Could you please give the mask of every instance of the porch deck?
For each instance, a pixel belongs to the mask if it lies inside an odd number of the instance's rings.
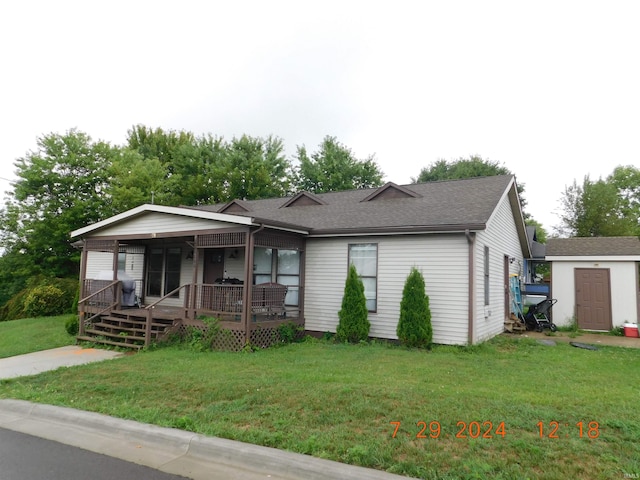
[[[285,306],[286,286],[272,283],[252,286],[248,313],[243,309],[244,286],[200,285],[184,285],[174,292],[147,306],[133,307],[123,307],[120,300],[121,282],[113,281],[86,296],[79,303],[81,323],[77,339],[131,348],[140,348],[165,339],[171,334],[186,335],[191,328],[207,329],[203,317],[217,318],[222,333],[214,342],[213,348],[240,350],[248,343],[255,346],[267,347],[278,341],[278,329],[282,324],[291,322],[301,327],[305,323],[300,317],[298,308]],[[182,291],[184,306],[165,304],[177,291]],[[86,284],[87,291],[96,286],[95,282]]]

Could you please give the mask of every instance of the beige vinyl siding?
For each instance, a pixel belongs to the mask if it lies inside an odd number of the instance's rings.
[[[465,344],[467,336],[467,241],[464,235],[431,235],[382,236],[378,237],[348,237],[340,239],[310,239],[307,244],[306,262],[305,317],[307,330],[336,332],[347,270],[348,245],[355,243],[376,243],[378,247],[377,295],[378,301],[377,312],[368,314],[371,325],[370,336],[380,338],[397,339],[396,330],[404,284],[411,268],[415,265],[423,274],[430,303],[434,333],[434,342],[444,344]]]
[[[619,262],[613,261],[600,261],[597,257],[588,261],[552,261],[552,296],[559,301],[552,308],[553,322],[559,326],[568,326],[572,324],[575,313],[575,282],[574,269],[579,268],[597,268],[610,270],[610,282],[612,323],[614,327],[621,326],[626,322],[638,322],[637,291],[637,279],[636,275],[638,264],[632,261]]]
[[[338,321],[338,312],[341,308],[341,304],[347,272],[348,250],[349,239],[336,238],[308,239],[306,247],[305,284],[305,329],[322,332],[335,332]]]
[[[87,268],[86,279],[97,279],[101,271],[105,271],[112,272],[113,268],[113,254],[110,252],[87,251]],[[143,285],[144,259],[144,255],[140,253],[134,253],[126,252],[125,272],[133,279],[136,280],[136,294],[142,299],[143,293],[142,287]]]
[[[514,262],[509,264],[509,273],[523,275],[523,255],[517,232],[516,226],[508,197],[505,193],[487,226],[486,230],[478,233],[475,246],[475,291],[474,336],[473,343],[477,343],[492,337],[504,331],[504,321],[509,312],[505,312],[504,305],[505,301],[504,266],[505,256],[516,258]],[[490,294],[489,305],[484,304],[484,246],[489,246],[490,268]]]
[[[98,231],[92,236],[98,237],[101,236],[120,236],[148,234],[206,230],[229,227],[227,223],[170,214],[154,212],[150,212],[136,218]]]
[[[87,264],[86,279],[98,279],[101,271],[106,271],[113,272],[113,264],[114,260],[113,253],[109,252],[87,251]]]

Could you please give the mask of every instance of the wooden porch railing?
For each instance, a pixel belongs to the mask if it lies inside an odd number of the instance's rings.
[[[78,305],[79,320],[78,325],[78,335],[84,335],[86,326],[91,324],[95,319],[119,306],[121,295],[120,281],[116,280],[111,282],[102,280],[86,280],[83,286],[83,298],[79,300]],[[106,285],[87,295],[93,288],[92,285],[106,283]],[[91,317],[85,318],[86,313],[91,313]]]
[[[172,319],[174,323],[179,319],[181,324],[198,324],[200,316],[209,316],[218,318],[228,328],[245,332],[248,336],[256,328],[267,331],[288,320],[298,319],[299,308],[290,306],[285,308],[285,298],[288,287],[277,283],[267,283],[252,286],[252,292],[250,304],[249,321],[253,326],[241,324],[245,285],[225,284],[184,284],[148,305],[131,310],[134,315],[144,318],[145,326],[145,346],[149,346],[152,338],[152,327],[155,318]],[[79,335],[85,335],[85,329],[96,319],[121,309],[122,286],[120,281],[86,280],[82,292],[90,292],[79,301]],[[182,301],[176,302],[176,297],[182,297]],[[303,289],[298,287],[299,292]]]

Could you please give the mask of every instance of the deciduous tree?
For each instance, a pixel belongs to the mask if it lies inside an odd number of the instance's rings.
[[[559,235],[566,236],[590,237],[636,235],[638,230],[637,218],[629,215],[630,204],[620,195],[620,191],[613,181],[600,179],[596,181],[591,181],[589,176],[585,176],[581,186],[574,180],[573,184],[565,188],[561,199],[562,211],[560,217],[561,223],[557,230]]]
[[[117,150],[104,142],[95,142],[86,134],[73,129],[62,135],[53,133],[37,139],[38,150],[29,152],[15,162],[17,180],[0,215],[2,226],[1,246],[5,249],[5,255],[19,255],[26,274],[34,275],[39,273],[61,277],[77,275],[79,253],[71,244],[69,233],[73,230],[102,219],[111,213],[105,204],[103,196],[107,186],[107,170]]]
[[[379,187],[382,183],[383,174],[372,155],[363,160],[358,160],[350,149],[342,144],[334,137],[327,136],[320,145],[318,150],[309,155],[304,146],[298,147],[296,159],[298,163],[296,170],[296,177],[295,181],[298,190],[316,193],[321,193],[359,188]]]

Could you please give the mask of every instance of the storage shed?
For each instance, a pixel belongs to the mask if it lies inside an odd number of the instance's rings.
[[[553,308],[553,321],[559,326],[571,325],[575,317],[579,329],[603,331],[622,326],[627,322],[638,323],[639,301],[639,284],[640,240],[634,236],[624,237],[580,237],[549,240],[546,247],[546,260],[551,262],[551,280],[552,296],[559,301]]]

